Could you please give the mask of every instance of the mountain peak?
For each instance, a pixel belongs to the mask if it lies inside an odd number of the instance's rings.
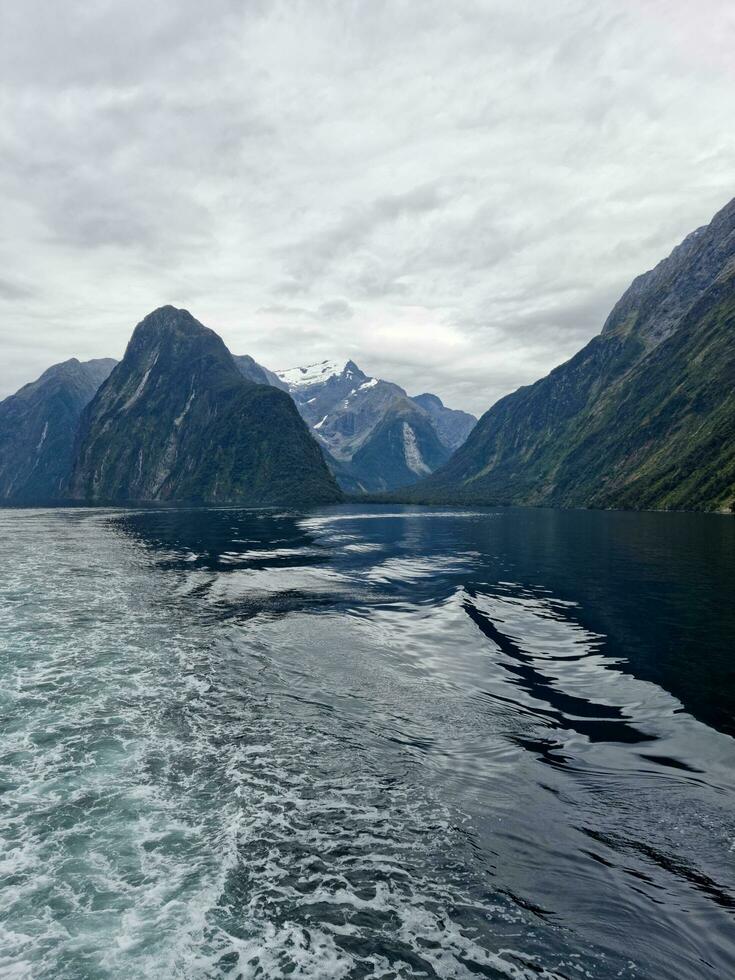
[[[339,493],[320,452],[288,395],[274,387],[250,382],[242,375],[222,339],[187,312],[168,305],[152,312],[136,326],[124,358],[84,411],[68,490],[73,498],[91,501],[172,501],[262,504],[339,500]]]
[[[52,383],[75,383],[84,385],[88,382],[98,387],[109,374],[117,362],[110,358],[99,358],[81,362],[76,356],[50,366],[34,381],[22,387],[16,395],[36,390],[42,385]],[[89,398],[97,388],[92,388]]]
[[[413,400],[419,403],[422,407],[426,408],[430,405],[437,409],[441,409],[445,407],[441,399],[437,395],[427,392],[414,396]]]
[[[81,366],[79,361],[75,356],[64,361],[52,365],[43,371],[37,380],[23,387],[30,387],[30,385],[37,385],[44,382],[73,372]]]
[[[145,316],[138,324],[133,332],[131,342],[138,337],[146,337],[176,333],[192,335],[201,334],[206,334],[217,337],[215,333],[195,319],[188,310],[176,308],[171,305],[166,305],[156,309]]]
[[[167,305],[153,311],[137,324],[128,345],[124,360],[128,370],[140,369],[152,372],[151,381],[160,376],[162,372],[173,371],[175,364],[183,376],[191,374],[212,379],[214,371],[222,383],[244,380],[223,340],[212,330],[206,327],[186,310]]]

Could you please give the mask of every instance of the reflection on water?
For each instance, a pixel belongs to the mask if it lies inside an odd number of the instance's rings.
[[[735,683],[732,644],[735,608],[727,599],[735,570],[735,521],[706,516],[341,507],[308,514],[223,510],[0,512],[0,648],[2,688],[0,973],[28,977],[723,977],[735,974]]]

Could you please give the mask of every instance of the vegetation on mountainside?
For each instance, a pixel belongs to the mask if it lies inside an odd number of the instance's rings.
[[[49,368],[35,381],[25,385],[17,392],[0,402],[0,502],[17,504],[43,504],[58,501],[72,462],[75,440],[81,414],[116,363],[113,359],[99,359],[82,363],[74,358]]]
[[[288,394],[270,386],[251,383],[241,375],[222,340],[184,311],[165,306],[147,317],[135,330],[124,358],[84,412],[78,443],[76,461],[69,483],[69,496],[91,502],[168,501],[195,503],[237,503],[247,505],[302,505],[337,501],[341,495],[319,449]]]
[[[612,311],[601,334],[576,355],[541,380],[500,400],[481,418],[465,443],[438,472],[401,493],[401,499],[417,502],[505,504],[572,507],[732,510],[735,497],[735,210],[735,199],[719,212],[708,226],[697,230],[651,271],[637,278]]]

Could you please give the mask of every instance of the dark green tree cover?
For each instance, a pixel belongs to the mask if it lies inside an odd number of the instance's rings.
[[[401,499],[418,502],[503,504],[648,509],[731,509],[735,498],[735,200],[716,215],[711,224],[693,233],[652,271],[637,279],[615,307],[602,332],[574,357],[541,380],[500,400],[482,417],[464,445],[434,475],[401,493]]]
[[[136,328],[123,358],[83,413],[72,472],[68,482],[68,495],[74,499],[98,503],[163,501],[201,504],[290,505],[329,503],[342,497],[319,449],[289,396],[280,390],[245,380],[221,339],[185,311],[168,306],[151,313]]]

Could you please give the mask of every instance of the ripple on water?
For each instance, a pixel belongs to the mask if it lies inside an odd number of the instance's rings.
[[[0,826],[3,841],[2,944],[0,967],[7,977],[285,976],[552,976],[534,954],[496,948],[517,935],[520,919],[511,903],[479,893],[463,856],[467,841],[443,808],[393,775],[381,774],[379,762],[329,728],[332,720],[280,714],[270,690],[274,681],[257,639],[226,643],[196,617],[187,620],[184,602],[199,601],[95,516],[29,516],[14,541],[12,571],[3,586],[14,601],[1,607],[4,737],[0,773],[6,791]],[[214,594],[232,589],[235,570],[222,583],[217,575],[209,584]],[[65,553],[84,574],[71,572]],[[43,590],[43,607],[33,600]]]
[[[732,841],[732,742],[696,720],[662,687],[636,677],[606,647],[606,636],[585,626],[582,608],[505,576],[482,537],[505,520],[496,514],[427,511],[324,514],[303,519],[286,514],[215,511],[197,514],[0,513],[0,667],[2,671],[0,973],[16,977],[443,977],[664,977],[672,948],[688,973],[703,960],[702,931],[713,963],[730,963],[728,874],[722,860]],[[632,944],[642,928],[653,939],[645,973],[617,953],[623,933]]]

